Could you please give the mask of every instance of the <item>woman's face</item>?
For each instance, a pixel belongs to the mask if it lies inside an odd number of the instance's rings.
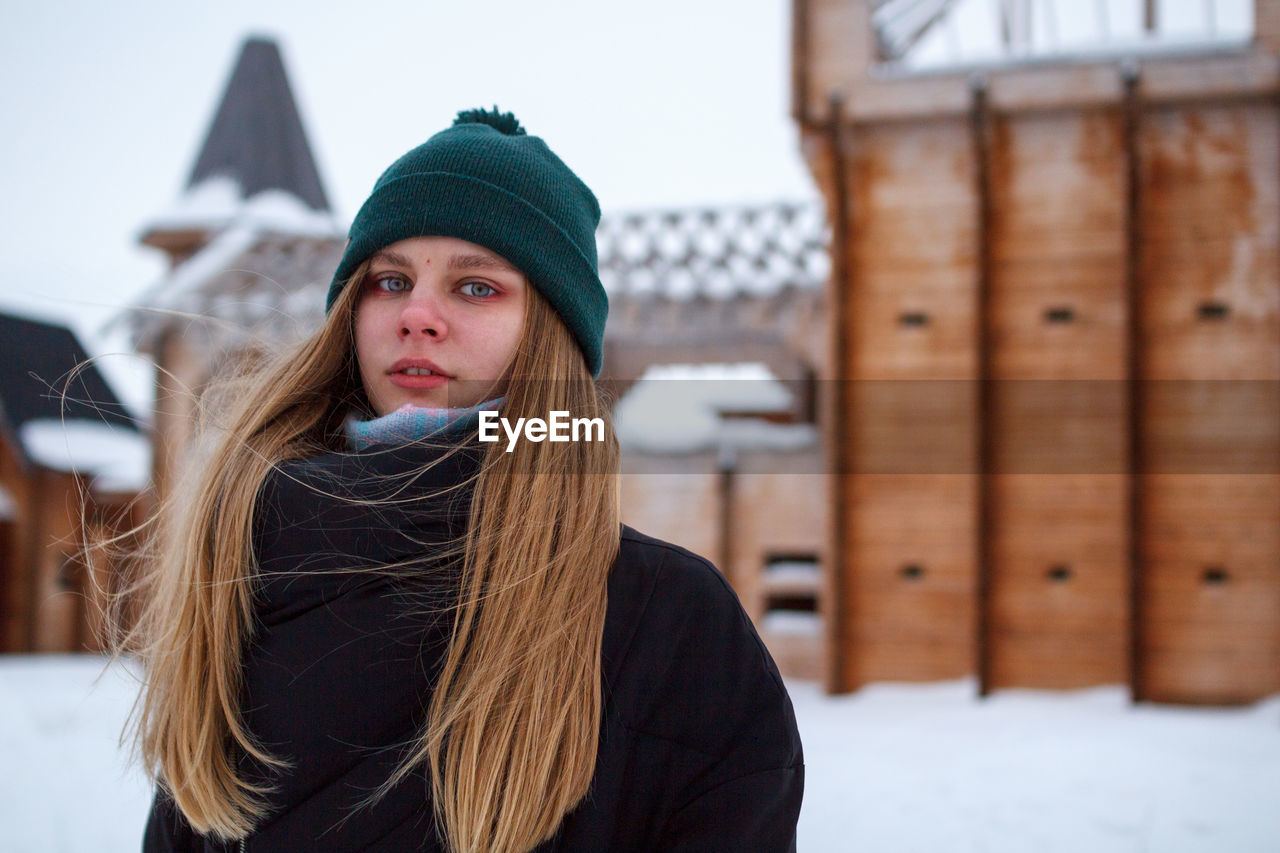
[[[483,401],[489,385],[502,374],[521,340],[528,284],[523,274],[499,255],[470,242],[448,237],[423,237],[401,240],[374,253],[356,305],[355,334],[356,354],[364,390],[377,416],[386,415],[407,404],[419,407],[468,407]]]

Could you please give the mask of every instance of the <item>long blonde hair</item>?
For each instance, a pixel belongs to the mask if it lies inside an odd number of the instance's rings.
[[[423,763],[429,768],[437,825],[452,850],[528,850],[553,834],[564,815],[586,796],[594,770],[601,713],[600,661],[608,576],[619,542],[618,476],[620,452],[610,427],[604,441],[519,443],[509,454],[504,443],[488,444],[474,485],[452,638],[417,746],[378,793],[383,793]],[[366,264],[349,281],[321,329],[300,347],[237,381],[235,400],[212,450],[161,508],[151,531],[149,571],[120,597],[114,615],[113,649],[140,656],[147,674],[132,720],[142,763],[172,797],[194,830],[226,840],[243,838],[269,810],[266,787],[250,782],[237,767],[237,749],[272,769],[286,766],[256,742],[243,723],[240,705],[243,652],[252,639],[253,515],[256,496],[266,475],[282,461],[340,448],[342,418],[354,407],[366,405],[354,361],[353,318]],[[503,417],[543,417],[558,409],[610,423],[608,410],[571,335],[547,302],[530,287],[522,341],[506,374]]]

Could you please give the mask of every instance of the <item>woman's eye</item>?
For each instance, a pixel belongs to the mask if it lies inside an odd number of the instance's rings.
[[[410,289],[410,286],[406,280],[400,277],[394,276],[388,276],[377,280],[376,285],[379,289],[385,292],[401,292]]]
[[[465,295],[480,298],[485,298],[496,294],[497,290],[489,284],[482,282],[467,282],[462,287],[462,291]]]

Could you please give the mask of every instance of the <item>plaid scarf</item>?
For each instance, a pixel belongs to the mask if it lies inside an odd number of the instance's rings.
[[[408,404],[384,416],[368,420],[360,420],[353,414],[346,419],[345,428],[350,447],[354,450],[363,450],[375,445],[399,445],[434,436],[455,436],[478,426],[480,410],[498,410],[503,398],[498,397],[467,408],[419,408]]]

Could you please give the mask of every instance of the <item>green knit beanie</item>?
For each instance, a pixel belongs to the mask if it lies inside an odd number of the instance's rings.
[[[598,378],[603,363],[602,340],[609,302],[599,279],[595,235],[601,212],[593,192],[537,137],[528,135],[512,113],[500,113],[496,108],[460,111],[453,124],[397,160],[380,177],[351,225],[348,243],[329,288],[326,313],[358,266],[377,250],[403,239],[424,236],[449,236],[469,241],[499,254],[519,268],[559,314],[581,348],[591,375]]]

